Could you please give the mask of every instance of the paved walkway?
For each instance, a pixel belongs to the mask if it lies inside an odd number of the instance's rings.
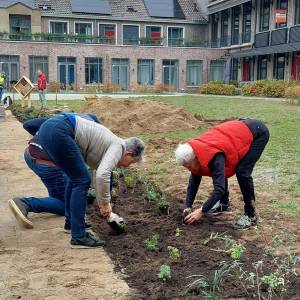
[[[116,299],[128,299],[129,288],[119,275],[114,272],[114,266],[103,249],[71,249],[69,245],[70,236],[62,232],[63,218],[45,214],[36,215],[31,218],[35,225],[34,229],[28,230],[19,227],[14,218],[10,213],[6,201],[15,195],[46,195],[45,190],[36,176],[25,165],[22,155],[28,136],[18,121],[11,116],[5,118],[2,107],[0,107],[0,231],[0,299],[21,299],[36,300],[47,299],[51,300],[60,299],[101,299],[105,300]]]

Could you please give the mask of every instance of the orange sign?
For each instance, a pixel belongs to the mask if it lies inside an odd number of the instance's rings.
[[[281,23],[286,23],[287,19],[287,10],[279,9],[277,10],[275,10],[275,22],[280,24]]]

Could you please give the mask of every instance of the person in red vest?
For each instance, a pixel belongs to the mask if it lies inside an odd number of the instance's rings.
[[[45,93],[47,85],[47,79],[45,74],[40,70],[38,70],[37,75],[38,75],[37,84],[38,91],[39,95],[39,99],[41,103],[41,109],[46,109],[47,107],[47,105]]]
[[[256,226],[257,222],[257,217],[255,211],[255,198],[252,174],[253,169],[256,163],[259,159],[269,139],[269,131],[265,124],[258,120],[245,118],[243,119],[228,121],[214,127],[199,137],[178,146],[175,153],[177,163],[187,168],[191,173],[187,190],[185,216],[184,223],[191,224],[196,223],[209,214],[216,215],[228,212],[230,211],[228,185],[228,178],[235,174],[237,178],[243,197],[245,215],[240,218],[232,227],[238,230],[244,230]],[[186,216],[186,213],[191,209],[197,193],[201,180],[202,176],[207,176],[212,177],[214,188],[207,201],[203,204],[201,208],[195,210]]]

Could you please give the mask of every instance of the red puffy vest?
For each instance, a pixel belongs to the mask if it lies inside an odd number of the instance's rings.
[[[250,130],[243,122],[237,120],[225,122],[212,128],[202,135],[195,139],[188,141],[188,144],[192,147],[196,157],[199,162],[201,169],[200,174],[196,174],[194,175],[211,176],[211,172],[208,165],[217,153],[224,153],[225,157],[225,171],[227,179],[235,174],[235,169],[240,160],[245,156],[248,151],[253,140],[253,136]]]

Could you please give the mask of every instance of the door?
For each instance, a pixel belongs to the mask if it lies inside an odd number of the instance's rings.
[[[75,82],[76,77],[75,76],[75,64],[71,63],[59,63],[59,80],[62,86],[61,88],[64,89],[72,89]]]
[[[163,63],[163,84],[164,84],[170,87],[170,89],[178,90],[178,61],[170,60],[164,60]]]
[[[128,90],[129,78],[129,69],[128,60],[113,60],[112,63],[112,83],[118,85],[122,91],[126,91]]]
[[[293,58],[291,74],[293,80],[300,80],[300,56],[294,56]]]
[[[242,80],[244,81],[248,81],[252,80],[250,78],[250,70],[251,66],[250,64],[250,60],[244,60],[243,65],[243,73]]]

